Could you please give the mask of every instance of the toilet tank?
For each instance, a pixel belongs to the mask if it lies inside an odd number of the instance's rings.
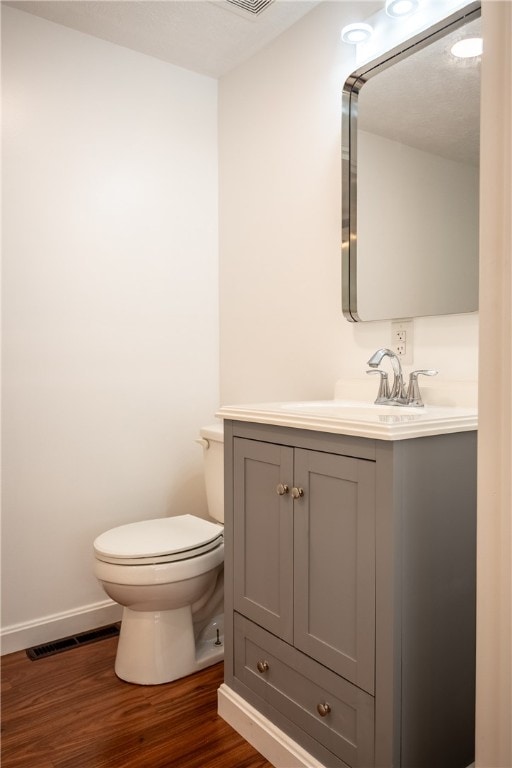
[[[221,523],[224,523],[224,446],[223,423],[217,423],[200,429],[201,440],[197,441],[203,446],[204,473],[209,516]]]

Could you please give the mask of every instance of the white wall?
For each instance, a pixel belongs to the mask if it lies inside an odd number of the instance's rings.
[[[340,45],[340,29],[349,19],[343,3],[325,1],[255,57],[221,79],[219,91],[220,193],[220,286],[221,400],[223,404],[264,400],[332,397],[337,377],[364,378],[368,356],[377,348],[391,345],[389,321],[349,324],[341,314],[341,266],[340,261],[341,213],[341,91],[346,76],[356,67],[350,47]],[[439,379],[477,379],[477,313],[416,319],[414,323],[414,368],[434,367],[440,370]],[[377,6],[365,5],[365,16],[373,12]]]
[[[200,447],[193,442],[201,425],[212,421],[218,402],[217,134],[217,82],[13,9],[2,7],[3,118],[3,332],[3,652],[99,624],[104,595],[92,574],[92,541],[100,532],[125,522],[176,513],[206,512]]]
[[[365,194],[358,194],[357,223],[357,313],[363,319],[412,317],[415,313],[423,315],[478,307],[479,167],[452,160],[376,134],[358,130],[357,147],[357,179]]]

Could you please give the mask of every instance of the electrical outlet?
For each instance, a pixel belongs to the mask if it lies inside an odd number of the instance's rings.
[[[400,321],[392,321],[391,328],[391,349],[401,360],[402,364],[412,364],[413,360],[413,320],[402,320]]]

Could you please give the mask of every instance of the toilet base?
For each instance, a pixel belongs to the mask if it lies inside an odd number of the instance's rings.
[[[137,611],[124,607],[115,666],[116,676],[127,682],[145,685],[153,685],[165,683],[184,677],[222,660],[224,655],[223,636],[221,645],[217,645],[214,640],[195,642],[191,608],[186,606],[175,610],[153,612]]]

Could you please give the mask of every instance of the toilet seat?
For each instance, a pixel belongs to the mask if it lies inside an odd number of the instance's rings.
[[[94,549],[96,558],[101,561],[118,565],[145,565],[169,563],[194,558],[217,548],[223,544],[223,526],[188,514],[174,517],[146,520],[117,527],[102,534],[94,541]]]

